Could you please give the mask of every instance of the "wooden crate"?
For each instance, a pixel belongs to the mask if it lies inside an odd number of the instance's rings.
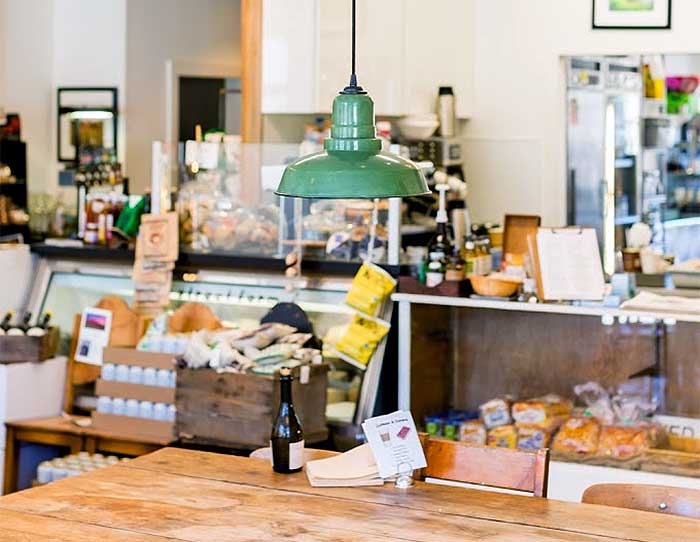
[[[55,327],[51,327],[42,337],[4,335],[0,336],[0,363],[39,362],[53,357],[58,347],[60,337],[59,328]]]
[[[99,431],[107,432],[111,434],[133,438],[146,438],[169,442],[175,440],[175,422],[108,414],[92,411],[92,418],[93,428]],[[175,388],[97,379],[95,391],[97,396],[105,396],[157,403],[175,404]],[[175,370],[175,359],[173,355],[169,354],[141,351],[133,348],[109,346],[103,349],[103,363],[109,363],[117,365],[138,366],[144,368]]]
[[[280,388],[278,376],[229,373],[219,373],[211,369],[178,369],[176,396],[177,418],[177,435],[185,442],[241,449],[252,449],[269,445],[269,441],[273,420],[279,406]],[[312,365],[308,383],[300,383],[299,368],[295,368],[292,390],[293,402],[302,424],[306,444],[325,440],[328,435],[325,416],[328,365]]]

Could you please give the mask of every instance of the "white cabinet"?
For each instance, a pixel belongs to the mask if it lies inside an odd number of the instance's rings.
[[[377,115],[400,116],[408,113],[434,111],[439,85],[447,85],[455,87],[458,117],[465,118],[471,115],[473,51],[472,40],[473,0],[357,0],[357,80],[374,99]],[[329,113],[335,96],[348,84],[351,67],[351,5],[349,0],[265,0],[263,15],[263,50],[262,113],[270,114]]]
[[[401,61],[404,31],[403,26],[404,0],[357,0],[357,32],[356,65],[358,82],[370,95],[375,103],[375,114],[391,116],[402,115],[404,110],[403,95],[403,65]],[[349,0],[321,0],[318,61],[319,97],[318,112],[330,112],[333,99],[348,84],[351,71],[351,9]]]
[[[474,0],[404,0],[405,42],[403,59],[405,77],[405,113],[435,112],[438,86],[452,86],[455,93],[456,114],[458,118],[468,118],[472,116],[473,86],[473,56],[474,51],[472,26],[474,5]]]
[[[317,49],[319,20],[319,0],[264,0],[263,7],[262,48],[262,84],[261,109],[264,114],[287,113],[307,113],[316,111],[318,94],[317,89],[318,75]]]

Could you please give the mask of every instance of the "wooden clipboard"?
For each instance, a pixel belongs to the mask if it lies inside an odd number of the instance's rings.
[[[528,235],[528,251],[533,263],[539,301],[588,300],[598,300],[603,298],[605,283],[596,234],[594,229],[578,227],[568,227],[566,228],[539,228],[536,236]],[[550,266],[556,262],[563,264],[558,274],[571,273],[576,263],[566,258],[566,252],[557,254],[557,258],[549,258],[550,254],[543,257],[541,250],[542,234],[560,234],[581,236],[581,241],[578,247],[571,247],[579,251],[583,258],[580,262],[580,270],[585,273],[579,286],[579,291],[572,290],[557,296],[549,295],[545,286],[552,286],[544,283],[555,278],[549,273],[552,269],[547,269],[543,274],[543,260],[548,260]],[[573,242],[575,238],[567,237]],[[550,275],[548,280],[545,275]]]

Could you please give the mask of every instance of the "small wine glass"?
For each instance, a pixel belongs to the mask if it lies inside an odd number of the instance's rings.
[[[398,475],[395,481],[395,487],[402,489],[408,489],[414,485],[413,474],[413,469],[411,463],[407,462],[403,462],[398,465]]]

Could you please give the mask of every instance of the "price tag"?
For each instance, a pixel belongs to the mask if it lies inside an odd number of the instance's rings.
[[[309,382],[310,376],[310,366],[308,365],[303,365],[300,369],[300,375],[299,380],[301,384],[306,384]]]

